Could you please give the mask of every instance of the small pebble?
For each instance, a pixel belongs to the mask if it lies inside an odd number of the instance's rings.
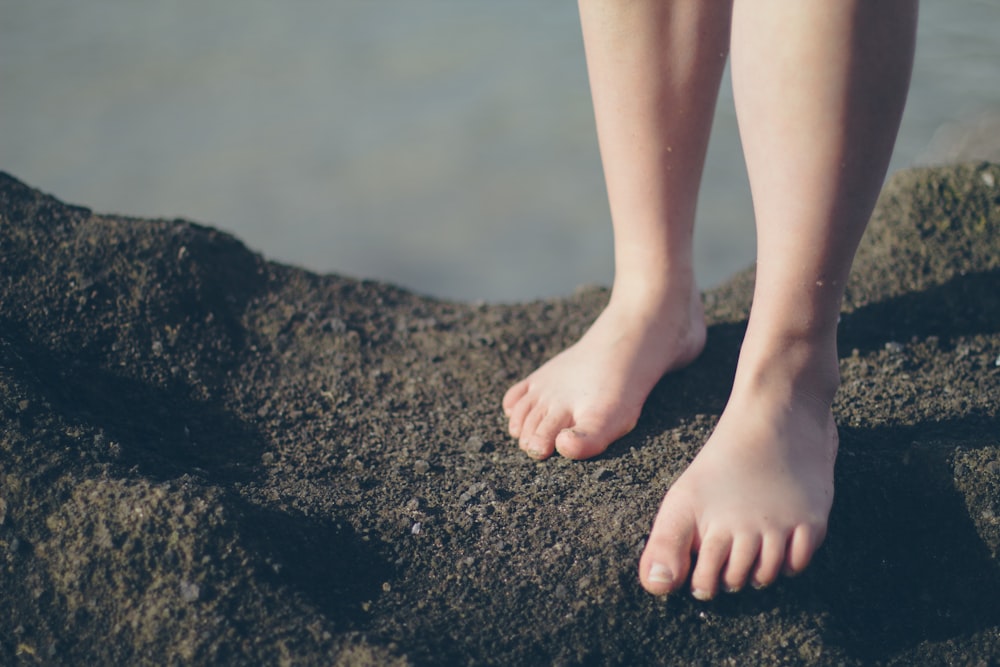
[[[982,182],[989,187],[993,187],[996,183],[994,175],[990,172],[983,172],[981,176]]]
[[[638,557],[644,552],[646,545],[646,538],[642,538],[634,548],[634,552]]]
[[[995,366],[1000,367],[1000,356],[999,354],[997,358],[995,361]]]
[[[596,469],[591,475],[592,481],[602,481],[610,478],[613,474],[611,471],[605,468],[601,467]]]
[[[422,530],[422,526],[421,522],[415,522],[411,528],[411,535],[419,535]]]
[[[483,451],[486,445],[485,441],[480,436],[472,435],[465,443],[465,449],[472,453],[479,453]]]
[[[892,354],[899,354],[904,351],[904,347],[901,343],[894,341],[890,341],[885,343],[885,350]]]
[[[337,318],[330,318],[325,320],[321,326],[322,330],[331,333],[343,333],[347,331],[347,326],[345,322]]]
[[[183,601],[190,603],[196,601],[200,596],[200,588],[198,584],[186,581],[182,581],[180,585],[180,594]]]
[[[413,470],[418,474],[423,474],[427,473],[430,469],[430,464],[425,460],[420,460],[414,461]]]

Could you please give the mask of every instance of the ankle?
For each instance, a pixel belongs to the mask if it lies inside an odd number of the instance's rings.
[[[634,329],[653,333],[668,340],[686,362],[693,360],[703,349],[707,333],[701,296],[693,279],[661,284],[637,284],[616,280],[606,311],[617,322],[616,326],[629,325]]]
[[[740,355],[734,387],[750,391],[754,394],[764,391],[778,390],[789,393],[789,397],[808,398],[826,413],[832,404],[840,383],[839,364],[837,357],[835,335],[785,335],[773,334],[765,336],[748,331]]]
[[[675,313],[688,311],[693,304],[700,310],[701,300],[693,272],[680,270],[653,277],[635,272],[616,271],[609,303],[638,313],[655,315],[668,311]]]

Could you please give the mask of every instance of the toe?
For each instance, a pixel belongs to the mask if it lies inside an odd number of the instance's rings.
[[[538,428],[547,415],[547,409],[541,405],[535,404],[533,408],[525,417],[520,430],[519,441],[519,445],[521,449],[534,458],[544,458],[551,454],[551,451],[546,453],[544,449],[536,450],[532,447],[534,442]]]
[[[602,453],[614,442],[634,428],[635,422],[630,420],[622,422],[613,421],[609,418],[598,416],[583,420],[576,420],[572,427],[563,429],[557,436],[555,440],[555,448],[563,456],[572,459],[585,459],[594,457]]]
[[[728,534],[710,534],[699,546],[696,564],[691,579],[691,589],[693,597],[703,601],[712,599],[717,594],[720,574],[728,559],[732,545],[732,537]]]
[[[808,565],[814,553],[823,539],[825,531],[819,528],[804,524],[797,527],[793,533],[788,546],[786,559],[784,565],[784,573],[788,576],[794,576],[802,572]]]
[[[599,454],[606,450],[610,443],[599,434],[594,434],[579,427],[567,427],[557,434],[555,441],[555,448],[563,457],[579,460],[590,458]]]
[[[516,439],[520,438],[524,429],[524,423],[534,407],[534,402],[530,395],[525,394],[510,410],[508,429],[511,436]]]
[[[728,561],[723,576],[723,585],[727,592],[737,592],[743,588],[754,564],[757,560],[761,545],[761,537],[755,533],[750,535],[738,535],[734,538]]]
[[[771,585],[777,578],[784,564],[788,540],[786,535],[780,532],[770,532],[764,535],[756,568],[752,578],[753,587],[759,589]]]
[[[516,404],[524,397],[528,390],[528,381],[526,379],[517,383],[508,389],[503,398],[502,402],[502,406],[505,414],[510,417]]]
[[[531,432],[526,432],[526,436],[523,440],[522,448],[533,458],[546,458],[554,453],[556,437],[560,432],[570,421],[570,414],[563,412],[548,412],[537,424]]]
[[[693,516],[686,507],[674,507],[668,495],[661,506],[653,525],[646,547],[640,561],[640,581],[646,590],[655,595],[663,595],[678,589],[686,580],[690,566],[690,560],[695,528]]]

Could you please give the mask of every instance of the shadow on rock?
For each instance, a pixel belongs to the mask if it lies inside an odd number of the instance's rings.
[[[837,475],[838,495],[831,518],[831,534],[811,577],[819,595],[834,611],[831,641],[863,659],[883,659],[924,642],[934,642],[965,636],[1000,623],[1000,570],[970,517],[971,508],[956,487],[955,453],[983,446],[973,440],[955,440],[956,434],[997,433],[1000,421],[972,418],[947,423],[859,430],[841,429],[842,446]],[[952,436],[950,440],[935,440],[935,434]]]
[[[1000,328],[1000,269],[958,276],[941,285],[918,292],[906,294],[864,306],[853,312],[844,314],[839,330],[838,345],[841,357],[849,357],[856,348],[861,353],[877,351],[890,341],[900,341],[938,336],[946,346],[948,338],[996,333]],[[626,442],[676,427],[682,420],[698,415],[720,415],[725,407],[735,374],[740,348],[747,325],[745,321],[709,326],[706,350],[691,366],[665,376],[654,388],[645,406],[636,432],[625,437]],[[611,458],[620,456],[627,448],[613,445],[604,456]]]
[[[270,566],[269,576],[279,585],[288,585],[339,627],[348,630],[364,630],[367,624],[369,604],[381,595],[383,583],[394,579],[393,566],[378,554],[388,551],[378,541],[357,534],[347,522],[337,522],[333,519],[309,517],[294,511],[279,511],[241,502],[242,525],[241,532],[247,546],[258,553]]]
[[[264,449],[263,439],[255,430],[220,406],[194,397],[193,389],[179,380],[160,387],[113,372],[81,357],[67,358],[9,336],[21,362],[31,373],[20,373],[20,381],[31,383],[30,392],[43,402],[48,404],[68,422],[93,431],[90,454],[98,461],[109,461],[127,468],[137,467],[139,473],[154,480],[166,480],[189,474],[216,482],[246,481]]]
[[[844,314],[840,328],[839,344],[842,357],[850,355],[853,348],[865,353],[879,348],[889,341],[905,341],[915,337],[937,336],[946,338],[996,333],[1000,328],[1000,268],[988,271],[970,273],[953,278],[943,284],[918,292],[912,292],[861,307],[852,313]]]

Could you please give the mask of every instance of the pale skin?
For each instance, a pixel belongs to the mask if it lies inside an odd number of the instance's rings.
[[[712,436],[662,500],[639,564],[639,580],[651,594],[668,594],[689,584],[693,596],[707,601],[719,592],[771,585],[779,575],[802,572],[823,540],[832,503],[837,434],[831,407],[839,382],[835,332],[846,278],[886,171],[906,98],[914,46],[917,0],[734,0],[580,0],[580,13],[614,233],[616,272],[609,304],[582,339],[509,389],[503,400],[511,434],[527,454],[542,460],[555,452],[576,459],[594,457],[634,427],[647,396],[662,375],[690,363],[705,346],[705,322],[692,268],[692,233],[697,193],[721,74],[730,48],[736,109],[751,187],[758,240],[756,283],[753,304],[730,398]]]

